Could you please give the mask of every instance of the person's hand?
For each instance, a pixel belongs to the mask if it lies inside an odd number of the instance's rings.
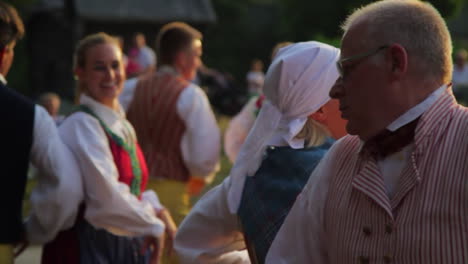
[[[199,195],[205,186],[205,182],[204,180],[193,177],[191,177],[188,183],[188,192],[190,196],[194,196]]]
[[[165,236],[163,233],[160,237],[148,236],[144,238],[144,242],[142,246],[141,251],[142,254],[148,250],[148,249],[152,250],[150,261],[149,263],[152,264],[160,264],[161,262],[162,253],[164,248],[164,244]]]
[[[166,251],[168,256],[171,256],[173,251],[173,245],[177,231],[177,227],[170,213],[167,209],[163,209],[158,212],[157,216],[163,221],[166,227],[166,236],[165,245]]]

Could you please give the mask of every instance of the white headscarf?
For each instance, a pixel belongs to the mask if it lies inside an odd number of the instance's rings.
[[[236,213],[239,207],[246,176],[253,176],[260,166],[263,154],[271,137],[281,137],[293,148],[304,148],[304,142],[294,138],[301,130],[305,124],[309,115],[313,114],[321,107],[330,100],[329,91],[339,75],[336,67],[336,63],[339,57],[339,49],[319,42],[311,41],[292,44],[279,50],[267,72],[264,87],[264,93],[266,97],[255,123],[241,148],[230,174],[231,184],[228,195],[228,205],[231,213]]]

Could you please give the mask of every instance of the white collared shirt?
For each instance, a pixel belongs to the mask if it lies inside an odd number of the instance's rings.
[[[402,171],[410,159],[411,154],[413,150],[413,144],[410,144],[397,153],[392,154],[377,162],[384,181],[387,194],[390,198],[392,197],[399,180]],[[443,85],[432,93],[423,101],[410,109],[395,120],[386,128],[392,132],[409,123],[419,117],[432,106],[447,88],[447,85]]]
[[[428,109],[433,105],[442,94],[447,87],[447,85],[443,85],[430,94],[427,98],[420,103],[410,109],[395,120],[391,124],[387,126],[387,129],[393,132],[394,131],[407,124],[414,120],[420,116]]]
[[[110,150],[108,139],[98,120],[90,115],[83,112],[78,112],[73,114],[64,121],[59,128],[61,137],[65,143],[74,153],[81,169],[84,187],[86,209],[84,218],[96,227],[103,228],[116,235],[137,236],[151,235],[158,236],[164,233],[165,226],[155,215],[155,211],[162,209],[162,207],[153,191],[147,191],[142,194],[142,201],[130,193],[129,186],[118,181],[119,175],[113,156]],[[132,126],[125,118],[125,114],[119,105],[116,111],[99,103],[87,95],[81,95],[80,103],[87,106],[117,135],[121,137],[127,142],[135,140],[135,133]]]

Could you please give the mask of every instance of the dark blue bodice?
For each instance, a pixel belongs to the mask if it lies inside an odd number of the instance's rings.
[[[324,155],[331,146],[334,140],[329,138],[324,144],[318,147],[299,149],[293,149],[289,147],[268,147],[262,164],[253,177],[247,177],[244,187],[241,201],[238,213],[251,259],[253,263],[264,263],[267,252],[275,236],[292,206],[297,196],[301,191],[307,182],[311,173]]]

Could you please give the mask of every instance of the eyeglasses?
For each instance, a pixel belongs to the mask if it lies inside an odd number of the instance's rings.
[[[344,64],[342,63],[365,58],[372,56],[385,49],[390,47],[388,45],[384,45],[379,47],[378,48],[371,51],[355,55],[351,56],[347,58],[340,59],[336,64],[340,77],[343,78],[345,74],[343,65]]]

